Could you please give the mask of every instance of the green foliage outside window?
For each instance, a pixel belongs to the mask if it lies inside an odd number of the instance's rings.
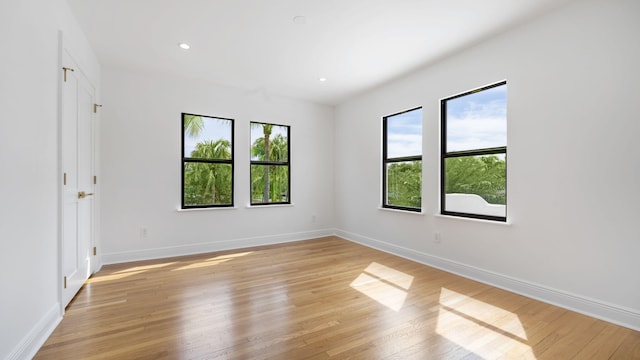
[[[422,161],[411,161],[407,162],[392,163],[388,165],[387,174],[387,204],[397,206],[421,208],[422,165]]]
[[[466,194],[475,194],[480,196],[489,203],[506,205],[506,161],[495,155],[489,156],[471,156],[450,158],[446,159],[445,190],[447,194],[457,193]],[[412,207],[421,207],[421,181],[422,165],[420,161],[407,162],[393,163],[388,166],[387,175],[388,197],[387,201],[389,205]]]
[[[263,203],[286,202],[288,201],[288,176],[289,172],[287,166],[261,165],[251,165],[251,187],[252,193],[251,195],[253,203]],[[267,185],[268,198],[264,197],[265,178],[263,174],[268,173],[269,179]]]
[[[231,195],[232,191],[231,184],[231,176],[232,168],[230,164],[218,164],[191,162],[186,162],[184,171],[185,181],[184,195],[185,203],[191,205],[218,204],[228,204],[232,202]],[[230,142],[221,139],[216,141],[208,141],[196,144],[196,150],[192,151],[191,158],[214,158],[231,159]]]
[[[475,194],[481,196],[487,203],[506,205],[506,161],[494,155],[488,156],[468,156],[447,158],[445,164],[445,194],[457,193],[468,194]]]

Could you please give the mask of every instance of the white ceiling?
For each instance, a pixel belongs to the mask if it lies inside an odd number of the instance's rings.
[[[100,61],[104,65],[163,72],[183,77],[203,79],[217,84],[287,96],[334,106],[354,95],[433,62],[447,55],[549,10],[566,0],[216,0],[68,0]],[[185,51],[176,46],[182,42],[190,43],[192,49]],[[306,22],[301,25],[292,19],[304,15]],[[319,77],[325,77],[328,81],[320,82]]]

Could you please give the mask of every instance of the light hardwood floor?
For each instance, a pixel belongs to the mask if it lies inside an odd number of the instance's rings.
[[[441,271],[334,237],[309,241],[167,259],[106,266],[91,278],[68,307],[64,319],[37,354],[37,359],[429,359],[640,359],[640,333]]]

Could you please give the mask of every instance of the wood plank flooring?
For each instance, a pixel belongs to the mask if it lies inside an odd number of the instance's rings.
[[[64,319],[37,354],[35,359],[640,359],[640,333],[441,271],[335,237],[307,241],[184,257],[106,266],[91,278],[68,307]]]

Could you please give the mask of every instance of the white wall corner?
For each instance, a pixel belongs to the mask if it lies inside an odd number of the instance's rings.
[[[353,242],[430,266],[448,272],[518,294],[589,316],[635,330],[640,332],[640,313],[634,310],[558,290],[464,264],[435,256],[365,236],[337,229],[335,235]]]
[[[11,353],[10,352],[5,360],[15,360],[30,359],[34,357],[38,351],[55,329],[62,319],[62,315],[60,311],[60,304],[56,302],[50,309],[36,324],[20,342],[16,346]]]

